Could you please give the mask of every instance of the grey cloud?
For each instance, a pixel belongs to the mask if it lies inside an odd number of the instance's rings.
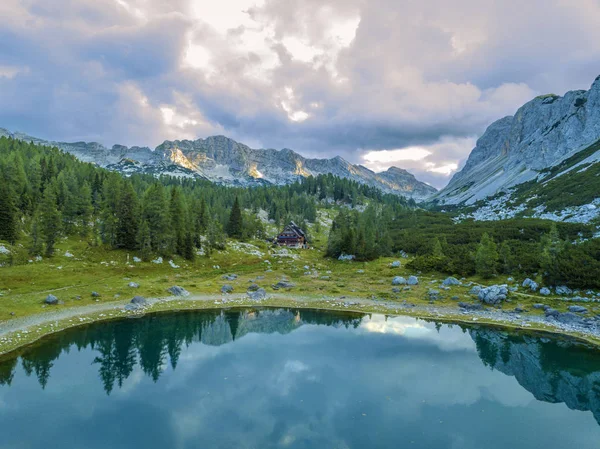
[[[86,0],[26,1],[8,0],[0,6],[0,13],[11,18],[0,31],[0,67],[18,67],[13,77],[0,76],[0,125],[46,138],[66,140],[98,140],[105,144],[156,145],[166,138],[200,137],[219,132],[255,146],[292,148],[308,156],[340,155],[359,164],[365,151],[420,146],[432,149],[433,154],[424,161],[403,164],[428,182],[440,187],[449,176],[427,170],[426,161],[440,166],[464,161],[470,149],[439,145],[447,137],[458,139],[481,134],[490,122],[513,112],[536,94],[588,87],[600,70],[600,6],[593,0],[584,0],[575,8],[562,1],[460,0],[451,5],[441,0],[414,2],[391,0],[306,0],[301,2],[268,0],[261,6],[247,9],[255,25],[241,24],[222,34],[191,14],[190,1],[127,0],[110,2]],[[337,38],[327,32],[335,21],[343,22],[360,17],[355,40],[340,51]],[[189,38],[206,48],[210,56],[209,68],[190,68],[182,64]],[[284,44],[289,36],[317,49],[312,62],[299,59]],[[188,120],[178,124],[165,123],[160,109],[167,106]],[[290,109],[310,114],[306,121],[291,121],[282,103]],[[261,47],[245,46],[248,33],[263,40]],[[260,68],[268,61],[275,61],[275,66],[265,71]],[[293,98],[285,97],[292,88]]]

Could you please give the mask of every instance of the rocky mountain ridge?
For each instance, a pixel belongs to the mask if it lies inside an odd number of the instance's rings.
[[[378,188],[385,192],[397,194],[419,201],[427,199],[437,191],[434,187],[419,181],[411,174],[405,170],[395,167],[381,173],[376,173],[361,165],[351,164],[339,156],[329,159],[308,159],[289,149],[253,149],[224,136],[215,136],[204,139],[165,141],[153,150],[147,147],[129,147],[118,145],[108,148],[98,143],[78,142],[71,143],[47,141],[19,133],[12,133],[0,127],[0,135],[33,142],[37,144],[55,146],[64,151],[75,155],[78,159],[126,174],[138,173],[165,174],[179,176],[197,177],[228,185],[246,186],[259,185],[285,185],[304,177],[331,174],[342,178],[346,178]]]
[[[550,169],[580,152],[589,148],[600,138],[600,78],[598,76],[588,91],[582,90],[570,91],[562,97],[551,94],[537,97],[520,108],[514,116],[505,117],[490,125],[478,141],[462,170],[455,174],[448,185],[431,199],[442,205],[471,205],[495,195],[508,192],[512,188],[527,182],[547,182]],[[585,161],[578,161],[579,165],[588,166],[600,160],[600,152],[588,155]],[[566,166],[563,171],[572,170],[573,166]],[[562,174],[554,171],[553,177]]]

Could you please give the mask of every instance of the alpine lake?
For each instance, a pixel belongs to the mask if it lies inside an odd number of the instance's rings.
[[[445,449],[600,448],[600,350],[573,341],[536,334],[511,333],[489,327],[443,324],[410,318],[290,309],[254,308],[156,314],[89,325],[57,333],[0,360],[0,448],[22,449],[53,448],[99,449],[140,448],[148,449],[235,448],[410,448]]]

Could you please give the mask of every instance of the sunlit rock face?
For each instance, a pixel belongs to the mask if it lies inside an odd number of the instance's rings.
[[[590,145],[600,138],[600,77],[598,77],[588,91],[581,90],[569,92],[562,97],[551,95],[540,96],[522,106],[515,115],[503,118],[492,124],[477,142],[463,169],[452,178],[449,184],[434,197],[442,204],[470,204],[521,183],[535,179],[542,170],[558,163]]]
[[[74,155],[81,160],[127,174],[136,173],[164,174],[178,176],[197,177],[228,185],[246,186],[259,185],[283,185],[292,183],[304,177],[330,174],[381,189],[385,192],[402,195],[417,201],[425,200],[436,192],[435,188],[417,180],[414,176],[405,170],[393,167],[382,173],[376,173],[363,166],[351,164],[339,156],[329,159],[308,159],[289,149],[254,149],[223,136],[215,136],[204,139],[165,141],[154,150],[147,147],[128,147],[116,145],[109,149],[98,143],[78,142],[74,143],[56,142],[49,142],[18,133],[13,134],[0,128],[0,135],[31,141],[43,145],[52,145]]]
[[[597,357],[595,358],[583,347],[564,342],[558,349],[555,342],[548,344],[542,339],[530,337],[516,337],[490,329],[470,329],[469,333],[476,344],[479,356],[486,365],[505,374],[512,376],[538,400],[553,403],[564,403],[570,408],[576,410],[591,411],[600,424],[600,368]]]

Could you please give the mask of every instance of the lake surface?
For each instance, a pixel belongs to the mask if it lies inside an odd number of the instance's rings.
[[[349,448],[582,449],[600,447],[600,352],[565,341],[515,335],[483,327],[475,328],[436,324],[405,317],[392,318],[292,310],[259,309],[242,311],[178,313],[96,324],[58,334],[23,352],[20,356],[0,363],[0,449],[60,448],[64,449],[173,448]]]

